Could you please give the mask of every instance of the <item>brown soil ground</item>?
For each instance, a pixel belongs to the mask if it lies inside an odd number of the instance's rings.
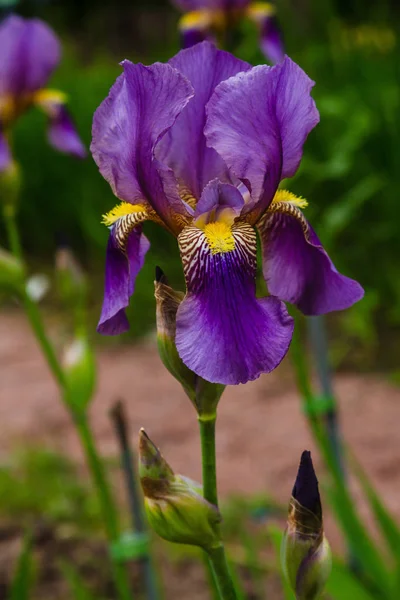
[[[249,494],[266,491],[282,503],[288,500],[301,451],[315,448],[304,417],[289,365],[287,361],[273,373],[247,385],[228,388],[220,402],[217,435],[217,445],[220,493],[224,498],[234,493]],[[201,478],[199,442],[195,412],[179,386],[165,370],[159,359],[154,340],[150,339],[139,346],[112,348],[98,352],[99,377],[97,394],[90,411],[93,427],[104,456],[115,456],[117,448],[108,412],[115,399],[122,398],[126,401],[134,444],[140,427],[144,426],[175,470],[197,480]],[[0,453],[5,458],[15,445],[37,442],[68,454],[78,461],[83,461],[81,450],[69,416],[59,400],[56,388],[27,325],[20,315],[9,313],[0,315],[0,420],[1,424]],[[400,520],[400,390],[387,382],[383,377],[374,375],[345,374],[335,377],[335,391],[339,400],[343,437],[366,470],[394,515]],[[328,514],[326,530],[334,546],[341,548],[340,535]],[[356,500],[363,515],[368,518],[367,508],[356,485],[352,480]],[[315,455],[316,468],[321,464]]]

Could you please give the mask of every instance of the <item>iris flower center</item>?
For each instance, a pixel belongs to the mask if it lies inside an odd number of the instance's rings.
[[[210,249],[213,254],[225,253],[233,251],[235,248],[235,240],[230,226],[227,223],[219,221],[221,222],[215,222],[209,223],[204,226],[204,233]]]

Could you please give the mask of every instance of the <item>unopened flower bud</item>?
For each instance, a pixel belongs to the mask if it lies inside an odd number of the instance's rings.
[[[86,338],[82,336],[74,339],[66,348],[64,354],[62,363],[65,377],[65,399],[72,410],[80,412],[85,410],[93,395],[96,381],[96,371],[94,357],[92,350]]]
[[[322,510],[317,480],[313,466],[310,451],[303,451],[296,480],[289,505],[288,523],[284,538],[282,555],[284,571],[293,590],[297,600],[316,600],[320,595],[331,572],[331,551],[323,530]]]
[[[180,383],[197,410],[198,414],[214,413],[219,400],[226,386],[208,382],[198,376],[185,365],[179,355],[175,344],[176,326],[176,317],[179,306],[184,297],[184,293],[175,291],[169,284],[166,276],[160,268],[156,267],[155,289],[157,334],[159,354],[164,365],[168,370]]]
[[[14,292],[19,292],[23,290],[24,280],[24,270],[20,261],[4,249],[0,248],[0,289],[2,290]]]
[[[5,170],[0,172],[0,204],[2,207],[5,216],[10,215],[15,215],[18,205],[21,186],[21,174],[19,165],[15,161],[11,161]]]
[[[144,495],[146,513],[150,524],[159,536],[171,542],[198,546],[208,550],[219,544],[218,525],[221,519],[218,509],[203,498],[202,489],[200,485],[183,476],[175,474],[143,429],[141,429],[139,444],[139,474]]]

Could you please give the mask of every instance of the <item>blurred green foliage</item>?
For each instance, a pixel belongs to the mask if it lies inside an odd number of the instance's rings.
[[[398,262],[400,239],[398,232],[398,201],[400,182],[397,166],[400,160],[398,115],[400,106],[399,68],[400,54],[396,32],[399,21],[388,2],[351,4],[348,9],[333,0],[309,1],[303,11],[286,0],[281,0],[279,14],[288,52],[316,82],[314,96],[321,114],[321,123],[310,135],[299,174],[289,183],[290,189],[309,200],[307,213],[339,269],[360,281],[367,291],[366,298],[352,309],[332,319],[335,329],[339,320],[343,336],[333,344],[332,353],[336,364],[348,363],[350,343],[359,366],[370,368],[375,364],[377,346],[384,340],[387,351],[381,356],[387,367],[398,349],[398,336],[393,334],[400,328],[400,282]],[[107,230],[100,222],[102,213],[110,209],[115,201],[109,186],[99,174],[91,157],[82,163],[56,153],[45,143],[44,116],[32,112],[17,123],[14,151],[23,165],[24,185],[20,221],[27,251],[40,260],[51,261],[58,235],[67,237],[90,273],[93,292],[93,318],[97,315],[101,301],[102,276]],[[118,61],[125,57],[146,62],[166,59],[177,51],[176,16],[166,5],[136,6],[125,16],[135,32],[138,23],[154,22],[154,31],[148,30],[149,43],[144,46],[122,26],[122,14],[103,1],[88,22],[79,21],[77,36],[65,35],[65,58],[50,85],[68,91],[71,109],[85,142],[89,147],[92,116],[119,72]],[[153,245],[139,278],[130,312],[133,335],[144,334],[154,323],[153,276],[155,264],[160,263],[174,285],[184,285],[175,240],[150,224],[146,228]],[[258,49],[256,32],[249,23],[243,23],[242,37],[234,52],[255,64],[265,62]],[[62,27],[62,6],[52,6],[39,13]],[[104,43],[104,18],[109,16],[111,29]]]

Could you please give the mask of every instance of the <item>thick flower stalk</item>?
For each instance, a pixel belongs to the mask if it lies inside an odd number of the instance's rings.
[[[212,383],[229,384],[244,383],[274,369],[286,355],[292,336],[294,323],[282,301],[293,303],[305,314],[313,315],[346,308],[361,298],[364,292],[358,283],[338,273],[303,213],[307,203],[279,187],[281,180],[293,176],[298,169],[307,135],[318,122],[319,116],[310,92],[314,82],[287,56],[281,65],[252,67],[206,41],[178,54],[167,64],[157,63],[148,67],[123,61],[124,70],[95,114],[91,150],[100,170],[121,202],[103,218],[110,231],[106,261],[105,294],[98,331],[107,334],[118,334],[129,328],[125,310],[134,291],[136,277],[143,264],[149,243],[142,231],[143,223],[152,219],[177,237],[186,283],[186,294],[177,309],[175,343],[182,362],[197,375]],[[263,274],[270,293],[268,297],[256,298],[257,231],[261,242]]]
[[[330,574],[331,568],[331,551],[323,529],[322,510],[317,480],[313,466],[310,451],[303,451],[296,480],[289,505],[288,523],[282,550],[283,568],[297,600],[316,600],[320,595]]]
[[[271,63],[276,64],[284,60],[284,49],[282,35],[278,23],[275,4],[268,2],[253,2],[249,0],[174,0],[175,4],[184,14],[180,20],[179,25],[182,41],[182,47],[186,48],[205,40],[213,41],[219,38],[224,38],[229,31],[234,29],[239,21],[244,18],[248,18],[256,24],[259,32],[260,47],[265,56]]]
[[[9,168],[12,163],[11,149],[9,143],[10,131],[16,120],[26,111],[34,105],[42,109],[49,118],[48,139],[51,145],[58,150],[83,158],[86,152],[66,108],[66,95],[58,90],[43,89],[60,60],[60,45],[53,31],[43,22],[37,19],[26,19],[16,16],[9,16],[0,26],[0,172]]]

